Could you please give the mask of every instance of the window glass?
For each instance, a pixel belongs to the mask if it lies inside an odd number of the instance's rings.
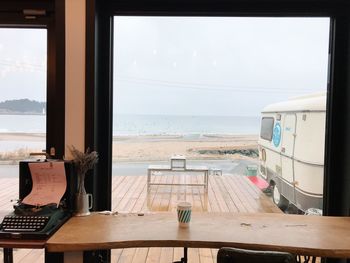
[[[115,16],[114,20],[113,139],[113,183],[113,209],[131,210],[144,209],[154,211],[172,210],[178,201],[188,200],[194,204],[199,211],[240,211],[245,212],[268,211],[267,207],[259,207],[263,202],[255,202],[264,195],[255,198],[249,187],[257,187],[257,192],[266,189],[267,204],[273,202],[281,209],[306,212],[310,208],[322,209],[326,99],[330,19],[325,18],[184,17]],[[203,182],[203,175],[199,173],[178,173],[162,170],[152,171],[151,187],[147,188],[147,172],[150,165],[161,165],[171,168],[171,158],[175,155],[185,156],[187,166],[205,166],[210,170],[208,200],[203,196],[205,192],[203,188],[182,185]],[[148,203],[136,198],[143,206],[133,204],[134,196],[151,198]],[[238,201],[248,197],[252,199],[253,207]],[[271,118],[274,113],[282,117],[275,121]],[[307,179],[311,171],[315,178],[312,182]],[[262,151],[266,158],[261,158]],[[128,186],[122,188],[123,182]],[[121,197],[121,191],[126,193]],[[292,184],[296,180],[298,185]]]
[[[271,141],[272,139],[273,130],[274,118],[269,118],[263,117],[261,121],[261,126],[260,137],[263,139]]]
[[[47,29],[7,28],[0,28],[0,183],[1,187],[0,214],[0,221],[7,214],[13,211],[13,206],[19,196],[19,161],[29,158],[29,153],[34,152],[41,152],[46,149],[46,105],[47,83]],[[23,255],[27,258],[36,258],[36,262],[44,262],[44,250],[37,251],[28,249],[14,250],[14,260],[24,260]]]
[[[18,162],[24,159],[28,159],[30,152],[40,152],[46,148],[46,102],[47,82],[46,78],[47,58],[47,29],[0,28],[0,136],[0,180],[12,190],[6,192],[0,205],[0,211],[13,210],[11,200],[18,199],[18,181],[19,173]]]
[[[118,211],[175,211],[177,202],[186,201],[192,203],[194,211],[217,212],[253,212],[322,213],[324,153],[329,27],[330,18],[177,17],[115,16],[114,20],[113,139],[112,209]],[[194,171],[193,167],[207,167],[209,175],[207,192],[204,173]],[[113,250],[112,258],[129,252]],[[282,117],[274,121],[273,117],[277,112]],[[311,172],[314,180],[308,180]],[[166,261],[180,260],[174,257]]]

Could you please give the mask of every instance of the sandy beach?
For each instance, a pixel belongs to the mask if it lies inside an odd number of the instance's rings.
[[[34,152],[41,152],[45,147],[46,141],[46,135],[42,133],[0,133],[0,162],[3,163],[3,162],[7,163],[10,161],[16,161],[24,159],[29,157],[29,153]]]
[[[13,141],[45,141],[45,139],[46,135],[42,133],[0,133],[0,142]]]
[[[185,136],[179,135],[150,135],[148,136],[115,136],[113,139],[113,161],[133,161],[168,160],[171,156],[176,154],[185,155],[187,158],[196,160],[205,159],[231,159],[255,157],[250,151],[256,151],[257,147],[257,135],[189,135]],[[27,158],[30,152],[36,152],[41,150],[45,144],[45,134],[13,133],[0,133],[0,156],[3,161],[13,159],[20,159]],[[242,155],[242,151],[247,153]]]
[[[207,165],[220,168],[224,174],[244,174],[247,165],[257,163],[257,135],[243,135],[239,136],[227,135],[189,135],[185,136],[175,135],[153,135],[151,136],[117,136],[113,138],[113,166],[112,164],[113,175],[144,175],[149,164],[168,164],[169,160],[172,155],[185,155],[187,159],[193,164],[200,165]],[[18,161],[29,158],[29,152],[35,152],[42,151],[40,147],[34,148],[29,146],[41,145],[45,145],[45,134],[39,134],[17,133],[16,134],[4,133],[0,133],[0,177],[6,177],[17,176],[18,172]],[[20,148],[10,148],[19,146]]]
[[[254,156],[247,156],[241,155],[242,151],[248,152],[249,155],[249,150],[257,151],[257,135],[251,135],[229,136],[227,135],[208,135],[204,136],[132,136],[114,137],[113,142],[113,161],[126,161],[135,160],[139,161],[158,160],[168,160],[173,154],[184,155],[189,159],[197,160],[202,159],[226,159],[249,158]]]

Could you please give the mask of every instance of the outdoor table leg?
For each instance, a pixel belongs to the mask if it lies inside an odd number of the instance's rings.
[[[147,192],[151,191],[150,190],[150,186],[151,176],[152,171],[149,169],[148,168],[147,179]]]
[[[207,194],[208,192],[208,184],[209,174],[209,170],[205,172],[205,190]]]

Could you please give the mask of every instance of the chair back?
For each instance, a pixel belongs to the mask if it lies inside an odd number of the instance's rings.
[[[224,247],[219,250],[217,257],[217,263],[296,263],[296,257],[291,254],[286,252],[264,251],[257,251],[241,249]]]

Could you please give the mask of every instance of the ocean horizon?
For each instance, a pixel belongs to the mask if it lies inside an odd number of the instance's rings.
[[[134,136],[141,135],[174,135],[215,134],[230,135],[253,134],[259,134],[260,116],[192,116],[170,115],[152,115],[130,114],[115,114],[113,117],[113,136],[126,136],[130,135]],[[0,133],[45,133],[46,129],[46,115],[0,115]]]
[[[116,114],[113,120],[113,136],[119,137],[130,136],[164,136],[171,135],[182,136],[186,139],[195,139],[213,135],[217,136],[240,135],[259,135],[260,117],[234,116],[187,116],[165,115],[144,115]],[[46,124],[46,115],[0,115],[0,134],[10,133],[45,134]],[[10,139],[3,138],[0,147],[0,152],[13,151],[20,149],[35,149],[39,150],[45,148],[45,136],[42,136],[40,140],[37,136],[35,140],[29,138],[13,137]]]
[[[122,135],[192,135],[215,134],[230,135],[253,134],[259,134],[260,118],[259,116],[254,117],[250,116],[195,116],[173,115],[157,115],[125,114],[113,115],[113,136]]]

